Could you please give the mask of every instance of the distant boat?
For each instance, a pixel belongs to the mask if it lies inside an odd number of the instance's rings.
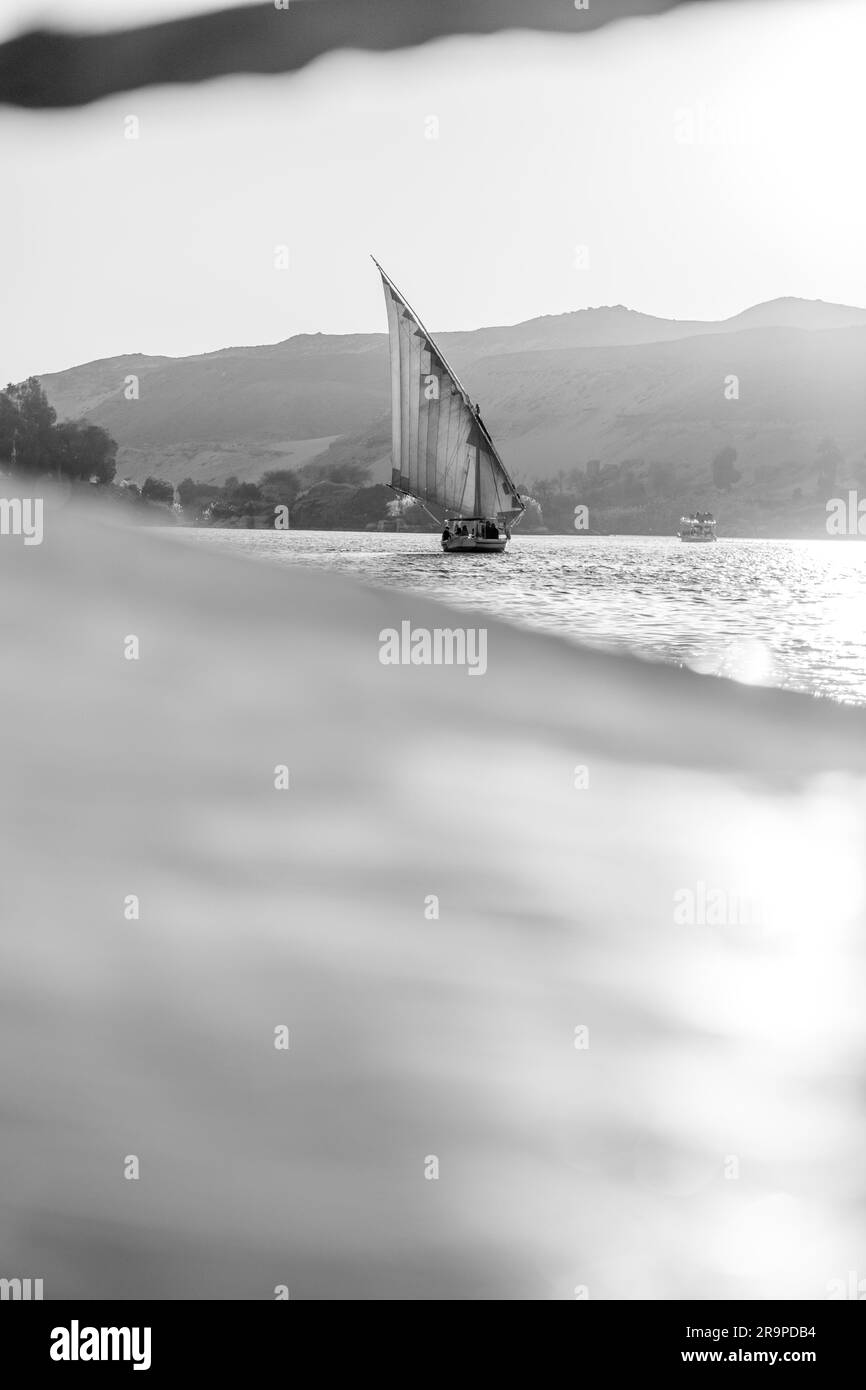
[[[487,553],[504,551],[512,527],[526,510],[475,405],[421,321],[376,260],[372,258],[383,280],[389,328],[392,396],[392,490],[417,499],[437,524],[442,526],[442,549],[449,553]]]
[[[697,513],[690,517],[681,517],[678,534],[681,541],[693,543],[704,543],[717,541],[715,517],[708,513]]]

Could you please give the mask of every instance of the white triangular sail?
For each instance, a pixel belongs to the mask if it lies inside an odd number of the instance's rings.
[[[392,390],[392,487],[440,509],[443,517],[514,517],[525,508],[478,413],[473,408],[470,398],[420,320],[375,260],[382,277],[388,315]]]

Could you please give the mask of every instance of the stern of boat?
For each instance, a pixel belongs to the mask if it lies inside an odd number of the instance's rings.
[[[464,553],[468,554],[481,553],[500,553],[504,551],[507,543],[507,537],[501,536],[495,539],[470,537],[452,537],[448,540],[442,542],[442,548],[444,553]]]

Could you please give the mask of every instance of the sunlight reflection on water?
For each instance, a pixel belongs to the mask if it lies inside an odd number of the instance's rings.
[[[668,662],[751,684],[774,685],[854,704],[866,704],[866,544],[832,541],[720,540],[715,546],[691,547],[667,537],[516,536],[505,556],[443,556],[434,535],[297,531],[191,530],[184,534],[202,544],[225,546],[274,562],[322,565],[390,588],[400,586],[459,605],[483,609],[511,621],[555,631],[574,640]]]

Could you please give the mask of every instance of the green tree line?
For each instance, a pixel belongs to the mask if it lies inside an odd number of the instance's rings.
[[[31,377],[21,383],[8,385],[0,394],[0,468],[22,474],[51,474],[69,479],[110,483],[115,476],[117,443],[103,428],[83,420],[59,421],[37,377]]]

